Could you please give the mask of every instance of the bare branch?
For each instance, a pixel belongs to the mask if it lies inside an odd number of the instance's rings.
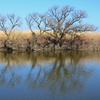
[[[63,35],[68,34],[74,32],[76,33],[77,32],[93,31],[95,31],[97,28],[95,26],[88,24],[86,24],[80,25],[80,23],[83,19],[87,17],[87,15],[85,11],[79,10],[80,11],[74,10],[74,7],[72,7],[66,6],[61,9],[59,9],[59,6],[55,6],[53,7],[50,9],[49,8],[47,15],[48,13],[48,23],[50,28],[53,32],[53,37],[55,37],[55,38],[60,40],[65,36]],[[57,38],[56,37],[56,34],[59,34],[59,37]]]
[[[7,36],[7,39],[5,43],[6,46],[5,47],[12,48],[12,45],[13,43],[10,41],[10,36],[11,36],[11,34],[13,34],[14,33],[14,29],[15,27],[20,27],[21,24],[20,18],[15,16],[14,14],[8,15],[3,17],[3,16],[0,16],[0,30],[3,31],[4,33]],[[10,23],[10,25],[8,25],[8,22]],[[8,43],[8,46],[7,46]],[[13,39],[15,39],[13,38]],[[18,38],[18,37],[17,37]],[[14,41],[14,40],[13,40]]]
[[[31,33],[35,35],[32,35],[32,39],[31,43],[33,48],[34,43],[38,40],[37,39],[45,32],[48,31],[48,26],[47,15],[35,13],[31,13],[33,14],[28,15],[28,17],[26,17],[26,21],[28,26],[31,31]],[[37,36],[35,32],[34,33],[33,28],[36,27],[39,31],[39,35]]]
[[[0,15],[0,30],[4,32],[6,35],[7,36],[8,36],[7,31],[8,28],[5,26],[7,20],[6,17]]]
[[[8,19],[10,22],[11,23],[9,35],[11,34],[13,29],[16,27],[20,27],[21,25],[20,17],[15,18],[17,17],[13,14],[9,15],[7,15]]]
[[[29,28],[32,33],[32,36],[35,36],[35,32],[33,32],[32,28],[34,24],[34,20],[32,20],[32,18],[30,16],[30,15],[26,17],[26,22]]]

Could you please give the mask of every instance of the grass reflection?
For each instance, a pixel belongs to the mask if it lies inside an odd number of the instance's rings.
[[[38,52],[0,52],[0,62],[3,63],[4,63],[2,66],[0,69],[0,86],[4,86],[15,87],[20,85],[23,84],[23,86],[28,86],[26,87],[30,89],[39,88],[46,89],[52,92],[53,93],[63,93],[77,91],[82,91],[83,87],[84,88],[87,81],[92,74],[94,70],[94,68],[90,66],[85,66],[85,62],[89,60],[91,60],[91,58],[95,59],[99,61],[100,57],[99,56],[100,52],[98,51],[44,51],[46,52],[41,51]],[[25,66],[26,64],[26,68]]]

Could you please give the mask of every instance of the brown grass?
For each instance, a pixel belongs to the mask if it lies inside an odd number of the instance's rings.
[[[31,31],[27,30],[23,31],[21,30],[17,30],[19,31],[14,31],[14,32],[10,37],[11,41],[14,37],[15,38],[20,34],[19,38],[18,39],[18,43],[16,44],[23,45],[27,45],[28,44],[27,39],[31,40],[32,38],[32,36]],[[96,46],[100,45],[100,32],[87,32],[85,33],[81,33],[81,36],[84,40],[85,38],[86,44],[87,42],[90,46],[90,44],[93,45],[98,45]],[[37,43],[41,44],[45,44],[51,42],[47,40],[49,39],[47,38],[54,38],[49,35],[45,33],[38,39]],[[1,30],[0,32],[0,44],[2,44],[1,38],[2,39],[6,39],[7,37]],[[71,35],[66,34],[64,38],[63,38],[66,43],[68,40],[71,40]],[[35,30],[37,36],[38,34],[39,36],[39,31],[37,30]],[[80,34],[79,32],[78,34]]]
[[[18,30],[18,31],[14,31],[10,37],[12,38],[12,37],[17,37],[20,34],[19,38],[24,38],[25,39],[31,38],[32,35],[31,33],[31,31],[28,30],[25,30],[26,31]],[[4,39],[8,37],[2,31],[0,31],[0,39]],[[46,38],[48,36],[51,36],[45,33],[41,37],[43,37]],[[38,30],[35,30],[36,35],[39,35],[40,34]],[[68,35],[67,33],[66,38],[70,39],[71,38],[70,35]],[[20,33],[21,33],[21,34]]]

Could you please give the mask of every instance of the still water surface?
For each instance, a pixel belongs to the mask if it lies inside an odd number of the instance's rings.
[[[44,52],[14,52],[10,53],[6,52],[0,52],[0,100],[100,100],[100,51],[50,51],[46,51]]]

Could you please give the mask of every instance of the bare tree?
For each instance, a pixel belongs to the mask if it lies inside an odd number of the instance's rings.
[[[29,28],[32,34],[32,41],[30,43],[29,49],[31,50],[39,37],[48,30],[47,28],[48,24],[47,19],[47,15],[44,15],[36,13],[31,13],[33,14],[29,14],[26,18],[26,21]],[[34,28],[39,30],[39,35],[37,35],[33,29],[34,29]]]
[[[94,26],[89,24],[81,24],[81,22],[85,17],[86,19],[87,15],[85,11],[80,11],[82,10],[78,11],[77,11],[73,8],[75,7],[72,7],[66,6],[60,9],[59,6],[55,6],[53,7],[50,9],[49,9],[47,13],[48,17],[48,24],[50,28],[53,32],[53,34],[47,33],[49,34],[55,38],[56,40],[56,44],[59,43],[61,43],[62,38],[67,34],[72,34],[73,37],[77,32],[93,31],[94,31],[98,28]]]
[[[2,16],[0,14],[0,30],[4,32],[4,33],[7,37],[7,38],[4,43],[4,48],[8,49],[12,49],[12,45],[15,40],[17,40],[20,34],[15,38],[13,36],[14,40],[14,41],[11,42],[10,40],[10,36],[14,33],[14,29],[17,27],[20,27],[21,23],[20,17],[16,17],[15,14],[10,14],[12,15]]]

